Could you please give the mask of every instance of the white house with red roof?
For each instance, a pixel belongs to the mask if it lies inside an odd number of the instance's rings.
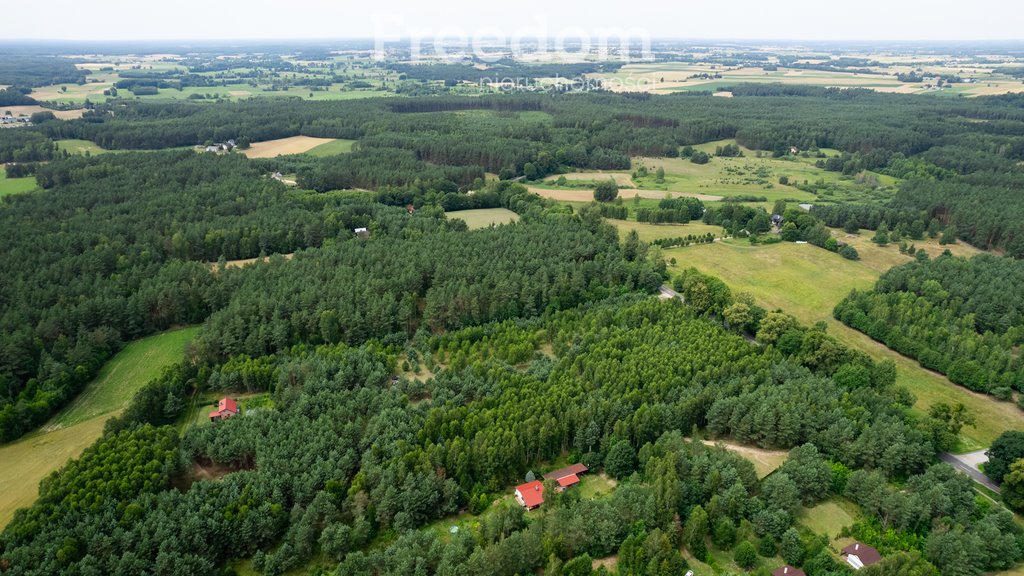
[[[538,507],[544,503],[543,493],[544,489],[543,485],[539,479],[516,486],[515,495],[517,502],[528,510],[532,510]]]

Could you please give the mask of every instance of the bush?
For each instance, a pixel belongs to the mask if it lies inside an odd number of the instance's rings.
[[[843,257],[849,260],[859,260],[859,254],[855,248],[849,245],[842,245],[838,250],[838,254]]]
[[[745,540],[738,545],[734,557],[736,564],[740,567],[748,570],[754,567],[758,563],[757,553],[752,543]]]
[[[613,178],[598,184],[594,191],[594,199],[599,202],[610,202],[614,200],[618,197],[619,190],[617,185]]]
[[[710,155],[702,151],[694,151],[690,156],[690,161],[695,164],[707,164],[711,159]]]

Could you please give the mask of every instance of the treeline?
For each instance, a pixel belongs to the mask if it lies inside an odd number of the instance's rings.
[[[38,103],[28,95],[31,89],[23,88],[9,87],[4,89],[0,90],[0,106],[11,106],[32,105]]]
[[[461,221],[438,220],[438,209],[424,209],[401,221],[382,219],[369,222],[370,239],[324,246],[321,250],[298,255],[286,265],[261,266],[248,271],[226,308],[210,317],[194,346],[200,356],[215,360],[242,353],[256,356],[279,352],[296,343],[360,343],[368,339],[391,336],[401,342],[421,326],[434,330],[458,328],[495,320],[535,316],[549,309],[561,309],[627,290],[655,291],[663,280],[653,264],[620,248],[614,228],[597,220],[557,214],[546,215],[537,210],[525,214],[522,223],[465,233]]]
[[[660,200],[657,209],[645,208],[638,208],[635,211],[637,222],[664,223],[686,223],[703,218],[705,210],[704,205],[699,199],[684,197],[678,198],[667,198]]]
[[[5,129],[0,132],[0,163],[19,163],[45,161],[55,158],[58,153],[57,145],[51,140],[37,133],[23,128],[18,129]]]
[[[0,85],[31,88],[57,84],[83,84],[89,72],[85,70],[78,69],[75,65],[75,60],[70,58],[11,53],[7,53],[0,61]]]
[[[0,350],[0,440],[7,441],[20,436],[68,402],[125,341],[175,325],[197,323],[226,302],[234,275],[213,273],[206,262],[254,257],[264,253],[288,253],[339,236],[352,237],[352,227],[368,223],[372,207],[350,207],[317,199],[303,201],[289,196],[284,186],[264,176],[246,158],[203,156],[190,152],[117,154],[88,158],[77,156],[37,167],[37,181],[48,189],[45,193],[7,197],[0,211],[0,266],[5,271],[0,286],[0,327],[5,335]]]
[[[975,391],[989,393],[1003,400],[1011,400],[1013,390],[1024,390],[1024,364],[1016,351],[1024,341],[1024,295],[1019,288],[1024,279],[1024,264],[1019,261],[988,255],[980,255],[970,259],[944,256],[931,260],[906,264],[886,272],[871,291],[854,291],[835,308],[835,317],[899,352],[916,359],[925,367],[945,374],[954,382]]]
[[[620,68],[622,64],[612,63],[535,64],[526,64],[506,59],[489,65],[485,68],[479,68],[471,64],[416,64],[390,63],[387,67],[408,79],[424,81],[443,81],[450,86],[462,82],[501,82],[505,80],[523,83],[532,82],[539,78],[559,77],[564,78],[576,78],[586,74],[615,71]]]
[[[924,212],[924,218],[939,220],[943,226],[955,229],[955,236],[983,249],[1001,249],[1015,258],[1024,258],[1024,204],[1020,200],[1020,190],[1024,188],[1024,173],[1013,169],[1002,171],[983,171],[944,181],[911,181],[902,185],[893,204],[897,208],[917,209]]]

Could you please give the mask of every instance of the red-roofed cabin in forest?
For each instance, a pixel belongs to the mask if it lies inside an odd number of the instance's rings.
[[[218,405],[218,409],[209,413],[210,421],[220,420],[224,420],[234,416],[240,413],[240,411],[235,400],[226,397],[219,400]]]
[[[588,472],[589,469],[585,465],[578,463],[548,473],[543,476],[547,480],[554,480],[556,483],[556,490],[561,491],[573,486],[577,485],[580,481],[579,475]]]
[[[567,476],[562,477],[557,480],[557,490],[561,491],[573,486],[574,486],[580,482],[579,478],[576,474],[572,474]]]
[[[535,509],[544,503],[543,493],[544,488],[542,483],[538,480],[518,485],[515,490],[515,496],[518,503],[529,510]]]

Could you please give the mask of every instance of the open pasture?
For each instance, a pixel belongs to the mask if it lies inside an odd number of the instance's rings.
[[[545,198],[561,202],[580,203],[588,203],[594,200],[593,190],[589,188],[566,188],[535,186],[528,186],[528,190]],[[644,199],[659,200],[667,196],[676,197],[691,197],[710,202],[721,201],[724,197],[708,194],[692,193],[675,191],[669,192],[652,190],[632,189],[619,189],[619,198],[630,199],[637,197]]]
[[[55,141],[59,150],[66,151],[71,154],[84,154],[87,152],[91,155],[100,154],[108,152],[91,141],[76,139],[66,139]]]
[[[319,145],[307,151],[311,156],[322,157],[340,154],[351,153],[356,140],[337,139]]]
[[[723,231],[722,227],[709,225],[696,221],[684,224],[673,223],[655,224],[625,220],[608,219],[607,221],[619,230],[620,237],[624,238],[629,231],[636,231],[640,240],[649,243],[659,239],[685,237],[690,235],[703,236],[709,233],[717,237],[721,235]]]
[[[486,228],[490,226],[514,222],[519,220],[519,215],[512,211],[504,208],[493,208],[489,209],[482,209],[464,210],[452,212],[446,212],[446,216],[450,219],[460,219],[466,222],[469,229],[475,229]]]
[[[677,264],[669,269],[675,273],[692,266],[705,273],[715,275],[727,283],[733,291],[750,293],[759,304],[770,310],[781,309],[808,325],[824,320],[830,333],[846,345],[863,351],[876,360],[892,359],[896,364],[898,384],[906,386],[917,398],[916,408],[923,410],[936,403],[963,403],[977,419],[977,425],[962,430],[959,448],[967,451],[986,447],[1008,427],[1024,428],[1024,413],[1012,403],[999,401],[956,385],[940,374],[921,367],[915,360],[905,357],[832,318],[832,309],[853,289],[865,290],[871,288],[881,272],[864,261],[851,261],[812,245],[787,243],[752,246],[745,241],[728,240],[709,244],[664,250],[666,258],[676,258]]]
[[[101,435],[106,420],[123,410],[138,389],[159,375],[164,367],[180,360],[184,353],[186,345],[199,330],[193,327],[174,330],[140,339],[129,344],[103,367],[95,379],[87,385],[75,400],[38,431],[0,447],[0,486],[5,487],[0,492],[0,528],[13,517],[15,510],[29,505],[37,498],[39,482],[70,459],[78,456]]]
[[[6,171],[0,167],[0,198],[9,195],[22,193],[34,190],[37,186],[35,177],[11,178],[6,178]]]

